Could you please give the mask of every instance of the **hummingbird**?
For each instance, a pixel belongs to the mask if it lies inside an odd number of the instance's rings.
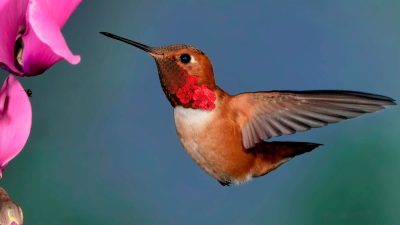
[[[160,47],[152,47],[106,32],[99,32],[106,36],[134,46],[148,53],[155,60],[162,89],[173,109],[177,135],[185,150],[198,165],[208,174],[224,186],[232,184],[240,184],[248,181],[255,177],[260,177],[270,172],[294,157],[313,150],[322,144],[303,142],[290,142],[266,141],[270,138],[320,127],[383,109],[390,105],[395,105],[395,100],[385,96],[354,91],[334,90],[290,91],[271,91],[249,92],[232,95],[217,86],[214,76],[212,62],[203,51],[190,45],[182,44],[171,45]]]

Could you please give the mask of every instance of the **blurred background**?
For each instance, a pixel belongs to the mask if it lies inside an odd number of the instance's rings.
[[[199,168],[184,151],[176,136],[172,109],[161,90],[154,61],[142,51],[100,35],[98,31],[108,31],[150,45],[156,46],[179,43],[191,44],[202,49],[212,59],[218,84],[231,94],[247,91],[275,90],[344,89],[376,93],[400,99],[400,1],[391,0],[289,1],[198,1],[182,0],[160,1],[102,1],[86,0],[79,6],[64,28],[63,32],[71,50],[82,57],[81,63],[75,67],[61,61],[41,76],[20,79],[24,87],[32,89],[33,125],[29,140],[22,153],[10,163],[0,183],[24,209],[25,224],[91,225],[130,224],[287,224],[400,224],[400,107],[395,107],[356,119],[303,133],[281,137],[275,140],[303,141],[323,143],[322,147],[292,160],[268,175],[238,187],[222,187]],[[1,80],[7,76],[1,72]]]

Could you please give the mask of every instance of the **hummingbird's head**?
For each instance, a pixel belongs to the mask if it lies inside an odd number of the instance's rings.
[[[160,47],[152,47],[124,38],[105,32],[101,32],[101,34],[132,45],[150,54],[155,60],[157,65],[160,81],[164,91],[167,97],[173,106],[180,105],[192,107],[193,100],[189,99],[192,92],[200,89],[210,94],[215,87],[215,82],[212,65],[208,57],[201,50],[188,45],[179,44]],[[214,99],[215,97],[215,93],[212,99]]]

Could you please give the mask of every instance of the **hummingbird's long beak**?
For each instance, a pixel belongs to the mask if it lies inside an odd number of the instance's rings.
[[[135,41],[131,40],[115,35],[111,33],[105,32],[99,32],[102,34],[108,37],[121,41],[134,46],[140,49],[145,51],[154,56],[155,55],[163,55],[155,51],[155,49],[149,46],[139,43]]]

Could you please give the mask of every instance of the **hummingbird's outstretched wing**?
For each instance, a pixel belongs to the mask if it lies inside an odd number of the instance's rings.
[[[256,143],[274,136],[279,136],[285,134],[291,134],[300,131],[305,131],[312,128],[321,127],[331,123],[335,123],[346,119],[353,118],[365,113],[369,113],[377,111],[389,105],[395,105],[394,100],[388,97],[379,95],[350,91],[322,90],[320,91],[276,91],[266,92],[244,93],[235,96],[232,98],[234,107],[237,111],[237,118],[242,130],[243,145],[247,149],[253,147]]]

